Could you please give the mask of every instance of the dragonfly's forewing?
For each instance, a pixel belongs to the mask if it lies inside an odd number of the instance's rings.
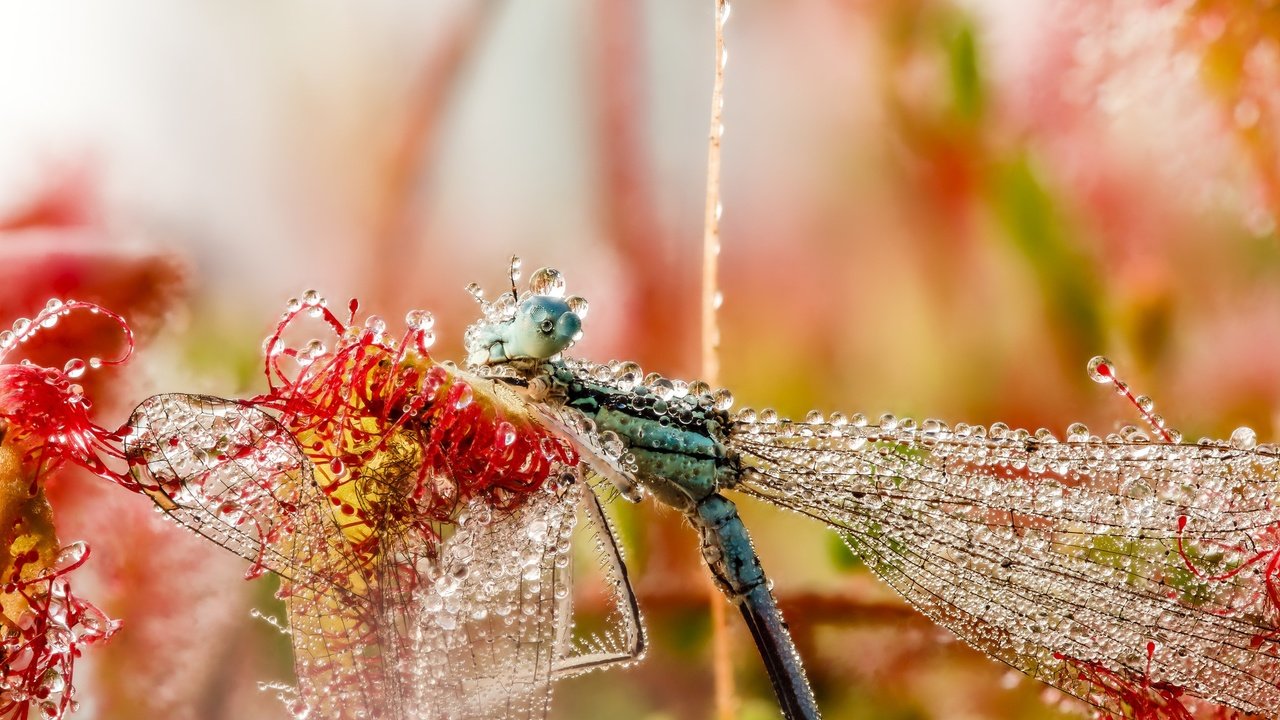
[[[739,489],[824,521],[843,532],[852,549],[917,608],[987,654],[1109,711],[1124,714],[1159,690],[1171,699],[1179,688],[1209,700],[1267,716],[1280,706],[1280,663],[1274,585],[1280,554],[1280,513],[1272,502],[1280,488],[1280,458],[1273,450],[1078,438],[1069,443],[996,428],[948,428],[938,423],[892,427],[754,422],[736,424],[731,440],[750,469]]]
[[[293,437],[274,417],[246,403],[204,395],[167,394],[150,397],[132,413],[125,445],[138,481],[158,505],[181,524],[254,563],[256,568],[268,569],[287,579],[314,584],[331,584],[331,572],[320,576],[296,561],[281,541],[289,535],[331,535],[333,520],[307,511],[322,503],[309,462]],[[354,572],[355,564],[350,557],[334,558],[341,572]]]

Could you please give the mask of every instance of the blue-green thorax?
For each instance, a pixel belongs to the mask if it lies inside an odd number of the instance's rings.
[[[647,387],[639,386],[627,390],[571,376],[564,384],[565,404],[593,420],[598,432],[616,432],[632,457],[637,481],[659,501],[688,513],[701,501],[719,490],[734,486],[742,471],[736,454],[729,450],[724,441],[729,420],[726,413],[711,406],[707,399],[690,396],[663,398]],[[562,379],[569,373],[565,370],[558,373]]]

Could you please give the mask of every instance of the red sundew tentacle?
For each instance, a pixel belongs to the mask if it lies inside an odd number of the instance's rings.
[[[1075,672],[1076,679],[1088,683],[1097,694],[1090,700],[1101,707],[1125,710],[1124,717],[1134,720],[1195,720],[1180,698],[1185,694],[1182,688],[1164,683],[1152,682],[1150,678],[1150,665],[1154,652],[1154,643],[1147,643],[1147,670],[1140,675],[1129,671],[1116,671],[1106,667],[1099,662],[1070,657],[1060,653],[1054,653],[1053,657],[1063,662]],[[1103,713],[1101,717],[1112,718],[1109,714]]]
[[[1262,571],[1263,594],[1272,611],[1280,611],[1280,547],[1270,548],[1258,551],[1230,569],[1221,573],[1210,575],[1203,572],[1192,560],[1184,544],[1184,533],[1188,520],[1187,516],[1179,516],[1175,543],[1175,547],[1184,565],[1196,578],[1209,582],[1224,582],[1229,581],[1266,559],[1266,564]],[[1212,545],[1223,550],[1238,552],[1244,551],[1243,547],[1217,543]],[[1280,527],[1274,525],[1263,530],[1262,536],[1274,536]]]

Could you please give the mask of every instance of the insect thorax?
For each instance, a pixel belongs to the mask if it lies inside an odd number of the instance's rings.
[[[531,390],[543,396],[545,402],[556,403],[579,413],[593,423],[595,432],[608,441],[615,437],[624,447],[623,460],[638,481],[661,501],[687,512],[712,493],[734,486],[741,473],[739,458],[725,443],[729,419],[726,411],[716,408],[706,395],[669,395],[642,385],[626,388],[592,379],[589,363],[572,369],[563,362],[546,363],[541,373],[529,382]]]

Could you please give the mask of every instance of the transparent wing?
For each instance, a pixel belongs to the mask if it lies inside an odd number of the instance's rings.
[[[748,469],[739,490],[822,520],[843,533],[852,549],[917,608],[987,654],[1096,705],[1120,714],[1175,701],[1181,691],[1249,712],[1273,715],[1280,706],[1276,576],[1280,563],[1280,512],[1273,503],[1280,480],[1280,454],[1269,448],[1243,449],[1221,444],[1154,444],[1138,440],[1073,436],[1067,441],[1005,428],[948,427],[936,421],[863,426],[822,422],[736,422],[730,437]]]
[[[149,397],[132,413],[125,445],[135,476],[159,506],[181,524],[254,563],[250,576],[269,570],[295,582],[333,585],[333,579],[356,569],[350,557],[333,557],[331,567],[321,569],[293,557],[287,538],[299,535],[317,537],[333,533],[333,519],[306,511],[322,502],[309,462],[291,434],[272,416],[246,403],[203,395],[167,394]]]
[[[584,490],[581,503],[580,534],[585,539],[591,559],[584,571],[598,580],[606,616],[598,632],[579,633],[575,636],[566,635],[561,644],[567,652],[556,664],[557,676],[566,677],[639,659],[644,654],[646,643],[642,618],[632,589],[620,545],[595,491],[622,495],[634,502],[641,498],[636,480],[623,466],[620,443],[608,443],[595,433],[590,421],[580,414],[562,406],[531,404],[527,406],[534,417],[568,441],[577,453],[588,475],[595,481],[593,491]]]
[[[570,498],[544,488],[511,510],[497,511],[477,500],[460,516],[456,532],[447,539],[437,560],[420,565],[422,582],[413,596],[409,614],[404,619],[412,633],[408,645],[414,660],[407,666],[406,687],[412,687],[412,707],[431,708],[423,717],[528,720],[543,718],[549,710],[553,667],[559,655],[560,628],[568,621],[570,539],[575,525],[577,494]]]
[[[387,684],[386,655],[380,651],[381,627],[369,597],[375,566],[354,551],[326,497],[315,481],[312,466],[292,435],[272,416],[246,403],[201,395],[169,394],[148,398],[132,414],[126,448],[138,480],[161,508],[178,522],[254,563],[249,577],[268,569],[282,577],[281,595],[286,602],[300,688],[299,707],[309,707],[317,718],[352,718],[357,708],[377,707]]]
[[[599,621],[590,624],[581,614],[565,610],[558,628],[560,653],[553,666],[554,676],[558,679],[637,660],[644,654],[646,642],[642,620],[619,543],[597,495],[592,489],[581,487],[576,535],[583,546],[578,551],[580,562],[566,566],[574,572],[574,581],[579,591],[566,596],[565,601],[586,592],[597,598]]]

